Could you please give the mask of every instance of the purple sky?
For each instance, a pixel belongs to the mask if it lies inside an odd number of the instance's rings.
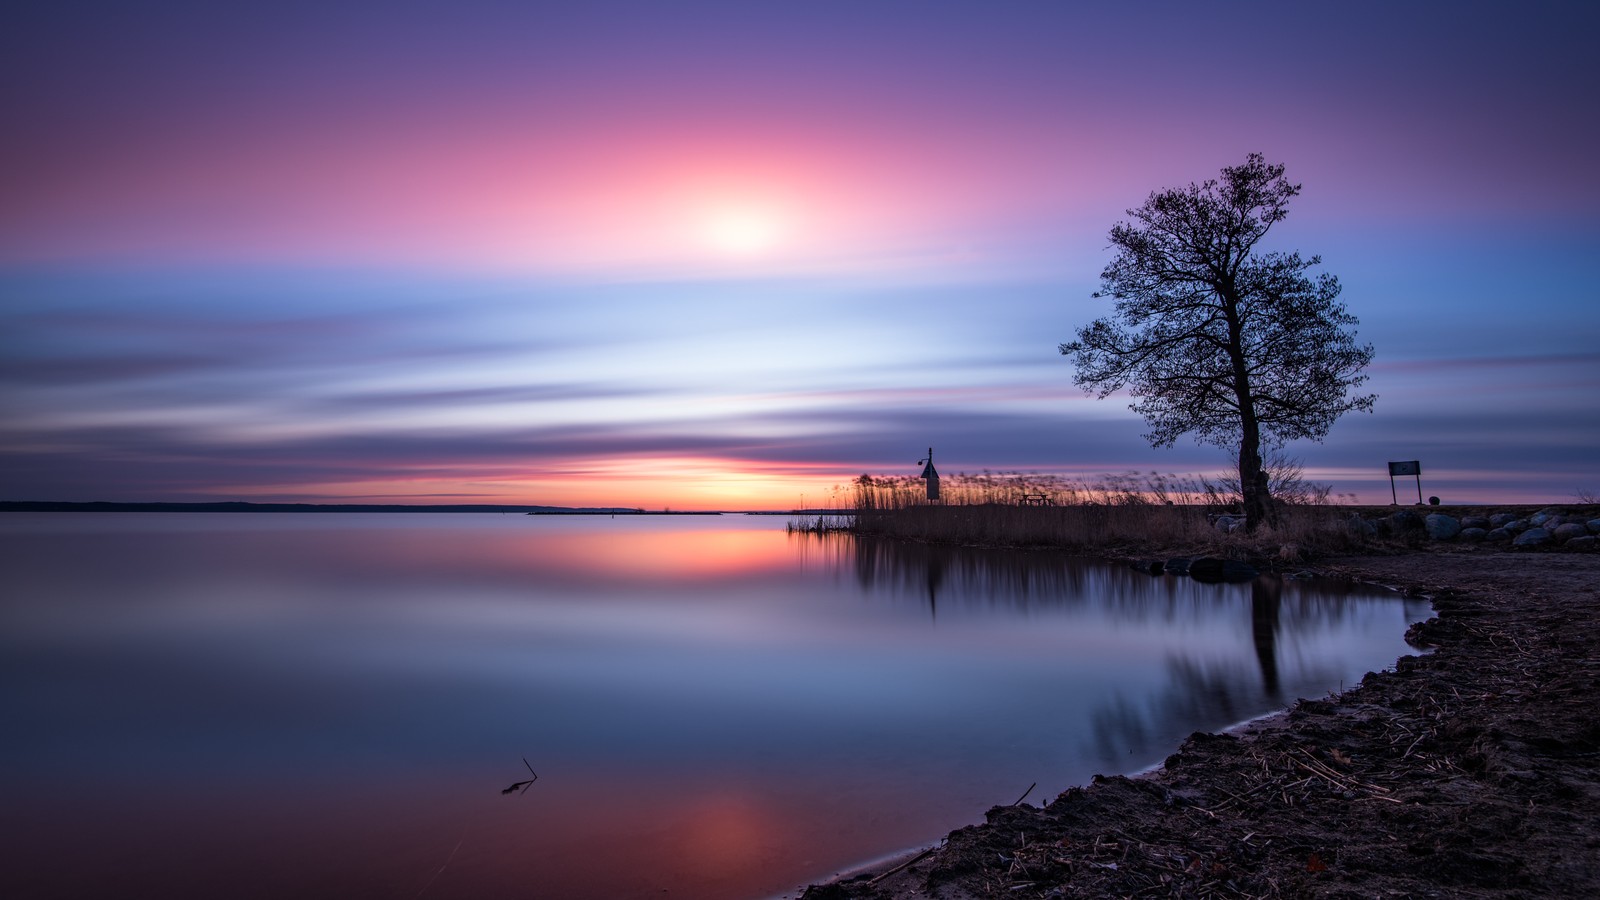
[[[1422,459],[1425,491],[1449,501],[1561,502],[1600,488],[1600,315],[1591,267],[1600,247],[1600,63],[1590,47],[1600,16],[1585,4],[780,4],[270,3],[22,4],[0,36],[0,97],[8,133],[0,148],[0,499],[122,500],[205,499],[514,502],[728,508],[790,506],[864,471],[904,473],[931,443],[944,470],[1216,472],[1228,462],[1214,447],[1148,448],[1125,400],[1085,398],[1055,346],[1109,306],[1092,298],[1112,225],[1153,190],[1204,179],[1260,150],[1306,188],[1270,243],[1322,256],[1376,353],[1377,412],[1341,420],[1324,444],[1292,445],[1314,477],[1367,502],[1388,502],[1386,460]]]

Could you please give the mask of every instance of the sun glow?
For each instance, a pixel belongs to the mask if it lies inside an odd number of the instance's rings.
[[[730,207],[717,210],[707,215],[701,229],[701,236],[707,246],[718,253],[736,256],[750,256],[771,252],[782,242],[786,230],[779,216],[769,211],[751,207]]]

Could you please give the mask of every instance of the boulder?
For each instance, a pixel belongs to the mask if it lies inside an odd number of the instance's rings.
[[[1524,547],[1536,547],[1543,546],[1551,542],[1551,534],[1543,528],[1533,527],[1520,532],[1513,541],[1513,546]]]
[[[1187,575],[1191,561],[1187,558],[1174,558],[1166,561],[1164,567],[1166,573],[1174,575]]]
[[[1392,514],[1388,518],[1392,533],[1402,535],[1412,531],[1421,531],[1424,527],[1423,518],[1415,512],[1410,510],[1401,510]]]
[[[1511,541],[1514,536],[1511,532],[1503,528],[1496,528],[1491,530],[1485,535],[1484,540],[1491,543],[1499,543]]]
[[[1600,534],[1600,518],[1598,518],[1589,520],[1586,524],[1589,531],[1593,534]]]
[[[1517,534],[1527,530],[1532,527],[1527,520],[1517,519],[1500,526],[1511,533]]]
[[[1566,542],[1572,539],[1589,536],[1587,526],[1575,523],[1567,523],[1556,526],[1551,533],[1554,540],[1558,542]]]
[[[1514,521],[1518,518],[1513,514],[1503,512],[1494,514],[1489,517],[1490,528],[1501,528]]]
[[[1593,551],[1600,547],[1600,536],[1594,535],[1588,535],[1581,537],[1577,537],[1567,541],[1564,546],[1564,549],[1576,551]]]
[[[1473,528],[1487,530],[1493,527],[1489,518],[1480,515],[1462,517],[1461,522],[1463,529]]]
[[[1463,528],[1457,537],[1457,541],[1465,543],[1477,543],[1485,540],[1489,532],[1482,528],[1478,527],[1472,527],[1468,528]]]
[[[1364,538],[1376,537],[1378,531],[1377,527],[1372,523],[1364,519],[1358,514],[1352,514],[1347,522],[1347,528],[1353,535]]]
[[[1187,573],[1196,580],[1209,583],[1251,581],[1259,575],[1258,571],[1248,564],[1234,560],[1214,557],[1202,557],[1191,561]]]
[[[1454,539],[1462,529],[1460,522],[1454,517],[1439,513],[1435,513],[1427,516],[1425,520],[1425,528],[1429,537],[1434,540],[1447,541]]]

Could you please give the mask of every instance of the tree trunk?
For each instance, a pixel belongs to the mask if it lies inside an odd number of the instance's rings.
[[[1260,451],[1259,428],[1252,415],[1246,415],[1239,455],[1239,481],[1245,516],[1245,525],[1247,532],[1253,532],[1262,525],[1272,520],[1272,509],[1268,478]]]
[[[1234,378],[1233,385],[1241,421],[1241,441],[1238,459],[1241,496],[1247,532],[1253,532],[1269,520],[1271,513],[1270,492],[1261,454],[1259,424],[1255,415],[1242,334],[1243,326],[1239,313],[1239,299],[1232,287],[1220,287],[1219,291],[1228,328],[1228,351],[1232,365]]]

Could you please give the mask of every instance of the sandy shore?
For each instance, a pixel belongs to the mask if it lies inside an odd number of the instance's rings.
[[[1600,896],[1600,554],[1445,551],[1328,560],[1317,568],[1331,575],[1389,585],[1431,598],[1437,616],[1411,630],[1411,643],[1435,652],[1405,658],[1339,696],[1301,701],[1286,712],[1223,735],[1194,734],[1160,769],[1140,778],[1099,777],[1040,806],[995,807],[986,824],[960,829],[925,857],[896,859],[806,891],[805,898],[1167,897]]]

